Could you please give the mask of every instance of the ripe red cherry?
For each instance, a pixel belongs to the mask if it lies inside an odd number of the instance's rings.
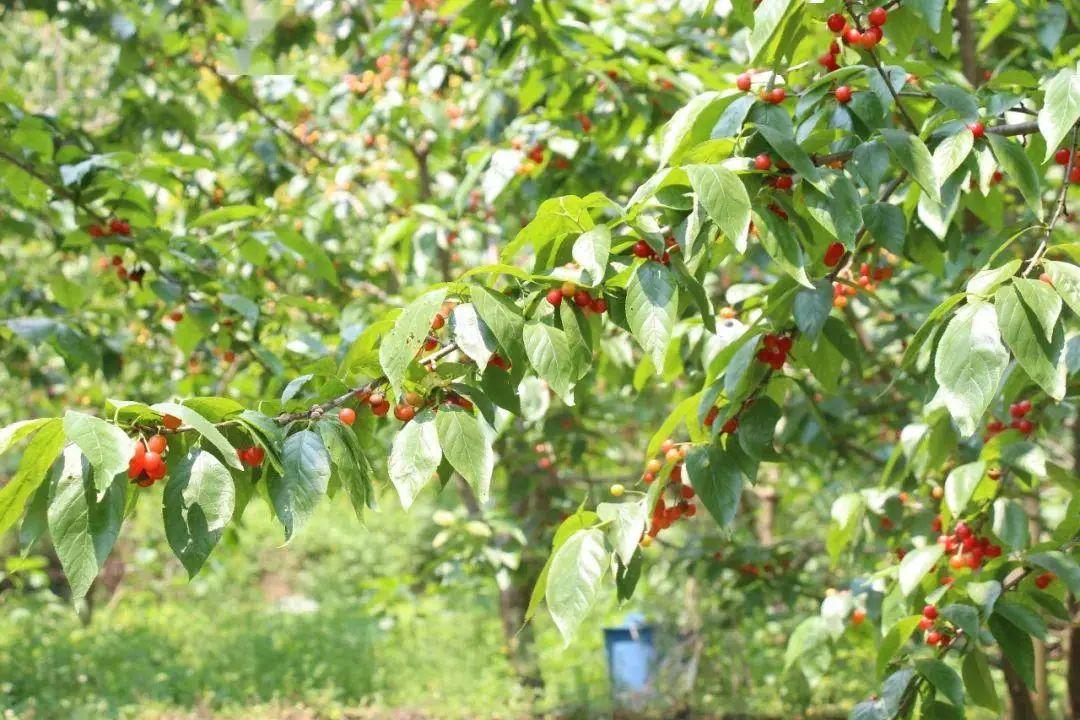
[[[230,350],[226,350],[222,356],[223,360],[227,363],[231,363],[235,361],[236,357],[235,351]]]
[[[779,87],[774,89],[769,93],[768,100],[771,104],[780,104],[786,99],[786,93],[785,88]]]
[[[247,449],[247,460],[248,464],[254,467],[257,467],[261,465],[265,456],[265,452],[263,448],[258,446],[253,446]]]
[[[827,25],[830,31],[837,33],[842,32],[846,24],[844,16],[839,13],[832,13],[827,19]]]
[[[590,308],[594,313],[601,314],[607,311],[607,304],[605,299],[601,297],[597,297],[591,301]]]
[[[757,170],[764,171],[769,169],[772,164],[771,158],[766,154],[760,154],[754,158],[754,165]]]
[[[1012,404],[1009,409],[1012,417],[1017,418],[1023,417],[1030,412],[1032,408],[1032,404],[1030,400],[1025,399]]]
[[[592,303],[592,298],[586,290],[579,290],[574,293],[573,298],[574,303],[579,307],[584,308],[590,307]]]
[[[846,104],[852,100],[852,89],[848,86],[844,85],[837,88],[834,93],[834,96],[837,101],[842,104]]]
[[[1033,431],[1034,427],[1033,423],[1026,419],[1019,419],[1010,423],[1010,427],[1016,429],[1025,435],[1029,434]]]
[[[775,188],[779,190],[789,190],[793,185],[793,177],[789,175],[782,175],[777,177],[774,184]]]
[[[370,401],[370,406],[374,415],[380,417],[384,416],[389,412],[390,404],[382,394],[376,394],[371,396]]]
[[[107,235],[107,230],[100,225],[96,223],[89,226],[88,233],[93,237],[103,237]]]
[[[162,425],[169,430],[175,430],[179,428],[182,423],[181,419],[173,415],[165,414],[162,419]]]
[[[150,451],[158,453],[164,453],[167,447],[167,440],[163,435],[157,434],[148,439],[147,447]]]
[[[938,611],[935,605],[928,604],[924,606],[922,613],[923,617],[932,620],[936,619],[938,616]]]
[[[880,27],[887,23],[888,15],[887,11],[881,7],[877,7],[868,13],[868,20],[872,26]]]
[[[738,417],[733,417],[725,421],[721,429],[721,433],[731,434],[737,431],[739,424]]]
[[[880,27],[872,26],[863,33],[860,39],[860,44],[864,49],[871,50],[883,39],[883,32]]]
[[[339,411],[338,416],[339,420],[344,424],[350,426],[356,421],[356,411],[350,408],[343,408]]]
[[[936,631],[932,631],[927,634],[925,640],[926,644],[931,645],[936,645],[940,643],[942,639],[941,633]]]
[[[415,417],[415,410],[411,405],[405,404],[400,404],[395,407],[395,417],[402,422],[407,422]]]
[[[1056,163],[1063,166],[1068,165],[1071,154],[1070,149],[1066,148],[1062,148],[1055,153],[1054,158]],[[94,226],[90,227],[92,231]]]
[[[736,85],[738,89],[745,92],[750,90],[752,82],[750,74],[746,73],[739,74],[736,79]]]
[[[819,56],[818,63],[828,71],[835,71],[839,66],[835,54],[830,52]]]
[[[854,27],[849,27],[843,31],[843,39],[846,44],[851,45],[857,45],[861,44],[862,38],[862,33]]]
[[[124,221],[117,219],[112,219],[109,224],[109,228],[112,233],[121,234],[125,235],[130,233],[130,226]]]
[[[1034,582],[1039,589],[1045,589],[1052,583],[1055,578],[1054,573],[1046,572],[1037,577]]]
[[[1075,184],[1080,183],[1080,164],[1073,166],[1069,174],[1069,182]]]
[[[164,465],[164,461],[159,453],[151,451],[147,451],[142,461],[143,467],[147,474],[151,476],[160,470]]]
[[[968,124],[967,127],[972,133],[975,138],[983,138],[985,135],[985,125],[980,121],[976,121],[976,122]]]
[[[841,243],[835,242],[828,247],[824,256],[824,264],[828,267],[834,267],[841,259],[846,251],[845,246]]]
[[[552,288],[546,295],[546,299],[552,306],[557,307],[561,305],[563,297],[563,295],[560,288]]]
[[[649,258],[653,253],[651,246],[644,240],[638,240],[634,245],[632,251],[635,256],[641,258]]]

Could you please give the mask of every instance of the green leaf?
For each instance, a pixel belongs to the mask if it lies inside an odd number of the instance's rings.
[[[798,145],[789,115],[779,107],[765,104],[756,106],[753,118],[758,131],[766,141],[776,152],[800,177],[822,190],[826,189],[821,183],[821,172],[804,150]]]
[[[1003,136],[992,134],[987,134],[993,152],[1002,170],[1017,186],[1021,193],[1040,221],[1044,219],[1044,212],[1042,204],[1040,177],[1038,172],[1027,156],[1022,146],[1015,142]]]
[[[17,443],[53,420],[49,418],[40,418],[16,422],[1,429],[0,430],[0,454],[4,453]]]
[[[399,495],[403,508],[408,510],[420,490],[430,481],[437,470],[442,459],[442,452],[435,420],[435,414],[430,408],[420,412],[399,430],[393,442],[388,462],[389,476]]]
[[[644,533],[648,514],[643,498],[632,502],[614,503],[598,503],[597,508],[597,513],[602,521],[610,524],[609,537],[617,555],[624,565],[630,565],[638,546],[638,542]]]
[[[598,596],[601,581],[609,563],[608,554],[604,547],[602,533],[594,528],[576,531],[554,554],[547,579],[545,595],[549,611],[566,645],[568,645]]]
[[[917,137],[902,130],[886,128],[881,131],[884,140],[890,151],[903,168],[908,172],[919,186],[936,202],[941,203],[941,197],[931,154],[922,141]]]
[[[1027,545],[1029,537],[1028,518],[1022,507],[1016,501],[1006,498],[997,498],[993,504],[993,522],[992,527],[994,535],[998,537],[1006,547],[1013,549],[1020,549]]]
[[[876,661],[876,669],[878,677],[882,677],[898,650],[905,644],[917,627],[922,618],[920,614],[899,619],[884,636],[879,646]]]
[[[506,296],[488,287],[474,285],[471,289],[471,298],[478,314],[494,335],[507,358],[513,365],[524,369],[526,354],[522,337],[525,321],[518,307]]]
[[[1046,85],[1044,104],[1038,115],[1038,125],[1046,144],[1046,153],[1044,161],[1048,161],[1080,117],[1080,65],[1074,68],[1063,68]]]
[[[863,221],[872,238],[887,249],[896,254],[902,253],[907,235],[907,221],[902,210],[897,206],[886,203],[876,203],[863,206],[862,211]]]
[[[373,500],[374,472],[354,432],[334,417],[325,417],[316,424],[316,428],[330,457],[332,467],[344,488],[357,517],[362,520],[363,511]]]
[[[250,205],[235,205],[237,206],[220,207],[202,214],[188,226],[193,229],[212,226],[256,217],[267,213],[267,211]]]
[[[1050,277],[1054,288],[1076,316],[1080,314],[1080,268],[1073,264],[1057,261],[1044,260],[1043,264],[1047,273]]]
[[[564,332],[545,323],[530,321],[524,327],[523,336],[525,351],[530,363],[542,379],[568,404],[572,404],[572,395],[574,363],[571,357],[568,341]]]
[[[946,504],[953,515],[959,517],[967,505],[986,470],[986,463],[981,461],[957,466],[947,476],[944,487]]]
[[[70,410],[65,413],[63,424],[67,438],[78,446],[94,468],[94,477],[98,490],[102,491],[109,486],[116,476],[126,471],[134,450],[134,441],[125,434],[119,427],[99,418]]]
[[[706,139],[711,129],[729,102],[736,97],[736,93],[730,92],[725,95],[719,92],[711,91],[697,95],[675,112],[662,131],[660,143],[659,164],[663,168],[682,150]]]
[[[443,455],[450,464],[474,489],[480,502],[487,502],[492,474],[494,466],[494,453],[492,447],[493,432],[476,416],[460,407],[444,405],[437,410],[435,418],[438,440]]]
[[[554,533],[552,544],[552,552],[548,557],[537,579],[530,597],[530,601],[524,616],[526,622],[533,618],[546,593],[547,581],[554,554],[571,537],[579,530],[590,527],[598,522],[599,518],[596,513],[588,510],[580,509],[562,521]]]
[[[236,493],[230,471],[213,454],[193,447],[185,457],[171,463],[168,482],[165,488],[163,502],[163,516],[166,535],[170,546],[192,578],[196,575],[218,542],[233,513]]]
[[[302,430],[285,439],[282,457],[283,471],[281,475],[271,475],[268,480],[268,490],[277,516],[284,526],[286,542],[308,522],[321,499],[326,493],[331,472],[331,465],[328,453],[319,436],[309,430]]]
[[[962,668],[963,681],[968,694],[975,704],[995,712],[1000,711],[1000,702],[997,695],[995,682],[991,674],[989,664],[985,654],[977,648],[972,648],[965,656]]]
[[[795,15],[802,7],[802,3],[794,0],[765,0],[754,10],[754,24],[747,42],[750,56],[749,61],[752,66],[770,55],[767,50],[781,34],[781,29],[789,15]]]
[[[1024,303],[1032,314],[1045,340],[1052,340],[1057,323],[1062,307],[1062,300],[1059,294],[1051,287],[1041,281],[1024,278],[1016,278],[1013,282]]]
[[[974,433],[983,414],[991,403],[1008,362],[1008,353],[1002,345],[993,306],[988,303],[977,301],[962,307],[946,327],[935,353],[935,377],[940,387],[938,393],[956,424],[962,436],[966,437]]]
[[[594,287],[603,281],[607,269],[610,251],[611,239],[611,231],[607,225],[600,225],[580,235],[575,241],[572,248],[572,257],[579,266],[582,272],[576,284],[589,287]]]
[[[1040,304],[1034,307],[1026,303],[1017,283],[999,287],[995,295],[995,307],[1002,338],[1028,376],[1057,401],[1064,397],[1066,386],[1066,369],[1063,361],[1064,333],[1062,329],[1051,326],[1054,337],[1049,341],[1045,338],[1043,324],[1051,313],[1055,324],[1062,300],[1048,287],[1049,295],[1029,292],[1029,296]]]
[[[961,629],[971,637],[978,637],[979,633],[979,617],[977,609],[969,605],[959,604],[952,604],[940,609],[940,615],[946,620],[956,627]]]
[[[927,573],[934,567],[944,554],[944,548],[939,543],[914,549],[908,552],[900,563],[898,575],[901,592],[906,598],[916,590]]]
[[[476,362],[481,371],[486,367],[492,355],[498,348],[495,336],[479,316],[475,307],[469,303],[456,305],[450,317],[451,330],[454,340],[462,352]]]
[[[46,421],[37,426],[36,433],[26,447],[17,470],[8,482],[0,490],[0,537],[13,526],[22,514],[27,501],[34,493],[45,478],[47,472],[64,447],[65,437],[62,419],[54,418]]]
[[[973,582],[969,582],[965,588],[969,597],[980,607],[985,615],[989,615],[1002,592],[1002,587],[1000,583],[994,580],[977,583]]]
[[[719,525],[728,526],[734,519],[740,503],[743,485],[743,476],[732,454],[714,446],[695,445],[689,450],[685,462],[686,472],[699,498]]]
[[[379,349],[380,364],[395,393],[399,396],[403,394],[403,383],[407,369],[413,361],[427,339],[434,317],[441,307],[446,295],[446,288],[437,288],[422,295],[404,308],[390,332],[383,339]]]
[[[184,423],[197,431],[219,451],[221,460],[228,466],[240,471],[244,469],[238,458],[235,449],[218,429],[208,420],[193,408],[172,402],[162,402],[151,406],[154,411],[180,418]]]
[[[737,174],[730,170],[719,165],[689,165],[685,170],[692,186],[707,214],[739,252],[745,252],[751,216],[751,202],[745,187]]]
[[[807,654],[818,651],[823,646],[827,644],[831,636],[825,620],[819,616],[812,616],[803,620],[792,632],[785,650],[784,666],[785,670],[790,668]]]
[[[1065,585],[1074,596],[1080,597],[1080,567],[1077,562],[1063,552],[1056,550],[1052,550],[1031,554],[1027,560],[1032,564],[1054,573]]]
[[[781,458],[775,450],[773,442],[776,426],[783,414],[781,409],[770,397],[764,396],[759,398],[741,414],[738,431],[735,435],[740,446],[750,458],[761,461],[775,461]]]
[[[625,313],[631,332],[651,358],[658,373],[662,370],[667,349],[675,323],[678,304],[678,289],[673,276],[668,268],[657,262],[646,261],[639,264],[631,276],[626,291]]]
[[[320,278],[335,287],[339,284],[338,276],[331,259],[322,246],[313,242],[300,233],[290,228],[279,227],[275,232],[275,236],[281,243],[307,262],[307,273],[313,277]]]
[[[789,275],[801,285],[810,289],[814,287],[810,281],[805,270],[806,258],[789,221],[783,219],[768,211],[757,217],[761,245],[774,261]]]
[[[974,144],[974,135],[969,129],[964,128],[958,132],[947,137],[938,144],[933,153],[932,160],[938,186],[943,185],[948,179],[964,162],[970,154]]]
[[[827,320],[832,308],[833,291],[831,282],[826,279],[822,279],[815,282],[815,288],[802,290],[796,294],[794,302],[794,320],[799,330],[812,341],[816,341]]]
[[[74,598],[83,598],[102,567],[118,536],[123,519],[126,480],[118,479],[109,483],[99,502],[90,466],[77,446],[71,445],[65,450],[63,466],[54,489],[48,512],[48,526],[56,551],[69,582]]]
[[[541,204],[534,219],[518,232],[514,239],[505,246],[501,254],[502,261],[509,263],[526,244],[532,244],[534,251],[537,255],[548,245],[560,237],[573,233],[582,233],[593,228],[595,224],[589,210],[613,203],[601,193],[592,193],[584,197],[569,195],[548,199]]]
[[[936,690],[954,705],[960,707],[964,706],[964,685],[958,673],[939,659],[927,658],[916,661],[916,667],[920,675],[927,679]]]
[[[1034,674],[1034,653],[1031,637],[1008,620],[995,612],[990,617],[988,621],[990,632],[1001,647],[1002,653],[1008,660],[1017,673],[1031,689],[1035,687]]]
[[[979,295],[988,295],[1015,275],[1021,264],[1021,260],[1015,259],[995,268],[986,268],[974,274],[968,281],[965,287],[967,293]]]

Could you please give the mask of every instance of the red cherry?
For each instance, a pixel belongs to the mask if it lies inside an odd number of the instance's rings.
[[[183,424],[180,418],[167,414],[165,414],[162,419],[162,425],[169,430],[176,430]]]
[[[632,251],[635,256],[641,258],[647,258],[653,255],[653,250],[649,244],[644,240],[638,240],[634,245]]]
[[[931,618],[923,617],[918,624],[919,628],[925,631],[929,630],[934,626],[934,622]]]
[[[862,40],[862,33],[854,27],[848,27],[843,32],[843,41],[849,45],[860,45]]]
[[[987,431],[991,433],[998,433],[1004,431],[1004,423],[999,420],[994,419],[988,422],[986,426]]]
[[[1039,589],[1045,589],[1054,581],[1055,577],[1054,573],[1046,572],[1037,577],[1034,582]]]
[[[444,327],[446,320],[445,316],[439,313],[434,316],[431,325],[431,329],[438,330]]]
[[[164,462],[160,454],[152,451],[147,451],[143,459],[143,467],[147,474],[152,476],[164,466]]]
[[[754,165],[757,170],[764,171],[770,168],[772,164],[771,158],[766,154],[760,154],[754,158]]]
[[[395,407],[395,417],[400,421],[407,422],[415,417],[415,410],[411,405],[405,404],[400,404]]]
[[[839,66],[834,53],[826,53],[818,57],[818,63],[828,71],[835,71]]]
[[[1080,163],[1072,167],[1069,174],[1069,182],[1075,184],[1080,183]]]
[[[1055,153],[1054,158],[1056,163],[1063,166],[1068,165],[1070,159],[1071,153],[1070,149],[1066,148],[1061,148]]]
[[[1028,400],[1022,400],[1024,401],[1019,401],[1010,405],[1009,410],[1011,416],[1015,418],[1022,418],[1031,410],[1032,406],[1031,402]]]
[[[775,179],[774,185],[777,190],[790,190],[794,181],[792,175],[781,175]]]
[[[223,360],[227,363],[231,363],[235,361],[236,357],[235,351],[230,350],[226,350],[222,356]]]
[[[261,465],[265,456],[265,452],[263,448],[258,446],[253,446],[248,448],[246,452],[248,464],[254,467],[257,467]]]
[[[343,424],[350,426],[356,421],[356,412],[351,408],[341,408],[338,414],[338,418]]]
[[[586,290],[577,290],[573,296],[573,301],[578,307],[587,308],[591,306],[592,298]]]
[[[846,251],[845,246],[839,242],[835,242],[828,247],[824,256],[824,264],[828,267],[834,267],[842,258]]]
[[[954,534],[961,540],[970,537],[972,534],[971,528],[965,522],[961,521],[956,526]]]
[[[925,639],[926,644],[931,645],[936,645],[940,643],[942,639],[941,633],[936,631],[928,632]]]
[[[1026,419],[1018,419],[1009,424],[1011,428],[1016,429],[1023,434],[1027,435],[1033,431],[1034,427],[1033,423]]]
[[[157,434],[148,439],[147,448],[151,451],[159,454],[165,452],[167,445],[167,440],[163,435]]]
[[[709,409],[706,415],[703,422],[705,426],[710,427],[714,424],[719,412],[719,407],[714,406]]]
[[[546,295],[546,299],[552,306],[557,307],[561,305],[563,297],[563,295],[560,288],[552,288]]]
[[[837,33],[842,32],[846,24],[844,16],[839,13],[832,13],[827,19],[827,25],[830,31]]]
[[[737,417],[733,417],[726,420],[721,429],[721,432],[727,434],[731,434],[736,432],[739,426],[739,422]]]
[[[752,82],[751,76],[747,73],[742,73],[736,77],[736,85],[738,89],[745,92],[750,90]]]
[[[837,101],[842,104],[846,104],[852,100],[852,91],[850,87],[845,85],[837,88],[834,93],[834,96]]]
[[[590,308],[594,313],[603,314],[607,309],[607,305],[606,300],[602,297],[594,298],[591,303]]]
[[[175,323],[179,323],[183,319],[184,315],[183,311],[177,310],[172,310],[169,315],[170,320]]]
[[[869,50],[873,49],[883,38],[883,32],[880,27],[873,26],[867,29],[862,35],[860,39],[860,44],[864,49]]]
[[[133,456],[129,461],[128,477],[133,480],[139,477],[144,472],[144,465],[143,456]]]
[[[972,133],[976,139],[985,137],[985,125],[980,121],[976,121],[976,122],[968,124],[967,127]]]
[[[786,99],[786,92],[784,88],[780,87],[774,89],[769,93],[768,102],[772,104],[780,104]]]
[[[922,613],[923,617],[932,620],[936,619],[938,616],[938,611],[935,605],[928,604],[924,606]]]
[[[89,226],[88,233],[93,237],[103,237],[107,235],[106,229],[100,225],[95,223]]]
[[[888,15],[887,11],[881,7],[877,7],[868,13],[868,19],[871,25],[879,27],[884,25],[887,21]]]

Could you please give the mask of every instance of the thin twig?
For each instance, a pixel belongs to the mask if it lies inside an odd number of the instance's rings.
[[[0,158],[18,167],[25,172],[46,185],[58,196],[71,202],[84,212],[89,215],[100,223],[106,222],[106,218],[80,200],[77,195],[57,183],[45,175],[33,165],[4,151],[0,150]]]
[[[1041,260],[1048,248],[1051,237],[1057,223],[1065,213],[1066,209],[1067,194],[1070,187],[1070,177],[1072,169],[1076,163],[1076,158],[1080,141],[1080,122],[1073,126],[1071,148],[1068,162],[1065,167],[1063,180],[1055,208],[1047,227],[1045,236],[1027,264],[1021,276],[1026,278]]]

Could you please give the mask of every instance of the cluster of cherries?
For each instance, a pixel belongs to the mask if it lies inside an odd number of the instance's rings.
[[[115,255],[110,258],[103,257],[98,260],[98,270],[105,271],[111,267],[115,267],[117,276],[120,280],[124,281],[128,280],[140,284],[145,274],[145,268],[138,266],[130,271],[125,267],[123,258],[119,255]]]
[[[978,570],[985,558],[993,559],[999,557],[1002,553],[1002,547],[992,543],[988,537],[980,537],[975,534],[969,525],[962,521],[956,525],[953,533],[939,535],[938,543],[944,545],[945,551],[950,554],[949,563],[950,567],[954,569],[968,568],[972,570]],[[940,532],[942,522],[940,516],[936,516],[932,524],[932,529],[936,532]]]
[[[650,525],[641,543],[647,547],[655,536],[682,518],[691,518],[697,513],[697,506],[691,502],[695,495],[694,489],[689,485],[684,483],[683,472],[683,463],[686,453],[685,447],[676,445],[672,440],[666,439],[660,447],[660,451],[666,461],[673,464],[669,477],[669,483],[665,490],[671,490],[672,496],[670,506],[662,493],[652,511]],[[663,466],[663,461],[657,458],[651,458],[647,463],[642,479],[647,484],[653,483],[656,479],[657,474]]]
[[[825,20],[829,30],[841,37],[845,45],[861,47],[866,50],[872,50],[883,38],[882,26],[887,22],[888,13],[883,7],[878,7],[867,13],[867,19],[869,26],[865,31],[861,31],[857,28],[849,25],[841,13],[833,13]],[[830,46],[830,53],[833,57],[833,63],[835,63],[835,54]],[[831,70],[837,68],[826,65]]]
[[[766,180],[766,184],[778,190],[786,191],[791,189],[794,182],[794,177],[790,174],[782,173],[771,177]],[[771,157],[767,154],[763,153],[758,155],[754,159],[754,165],[755,169],[763,172],[769,170],[773,164]],[[776,164],[780,170],[785,170],[789,168],[788,163],[780,162]]]
[[[1008,427],[1017,430],[1026,436],[1035,429],[1034,423],[1026,418],[1033,408],[1031,401],[1026,399],[1012,403],[1009,408],[1009,412],[1012,419]],[[989,421],[986,426],[986,433],[983,437],[984,443],[1007,429],[1003,422],[995,418]]]
[[[1066,167],[1068,166],[1071,158],[1071,151],[1067,148],[1062,148],[1057,151],[1054,156],[1056,164]],[[1077,159],[1069,171],[1069,182],[1075,184],[1080,182],[1080,159]]]
[[[878,288],[876,284],[891,278],[893,274],[893,268],[887,264],[872,269],[868,263],[861,263],[855,283],[860,287],[869,292],[873,292]],[[833,281],[833,307],[841,309],[847,306],[849,297],[855,296],[858,292],[858,288],[854,285]],[[827,250],[826,261],[830,258]]]
[[[924,640],[927,645],[938,646],[944,648],[949,646],[952,642],[954,637],[951,633],[949,628],[937,623],[939,615],[936,605],[929,604],[924,606],[919,624],[919,628],[925,632]]]
[[[670,261],[670,253],[679,252],[680,248],[676,239],[672,235],[665,237],[665,250],[662,254],[658,254],[649,243],[642,239],[637,241],[632,247],[632,254],[636,257],[649,260],[657,261],[664,265],[668,265]]]
[[[561,306],[564,298],[570,298],[582,311],[590,310],[595,313],[601,314],[607,311],[607,301],[601,296],[593,297],[585,288],[578,288],[573,282],[567,281],[559,287],[550,289],[546,295],[546,301],[555,307]]]
[[[538,456],[537,465],[540,469],[548,470],[554,467],[555,457],[553,445],[549,442],[542,442],[535,445],[534,450]],[[625,489],[622,485],[617,484],[612,486],[611,490],[612,494],[617,497],[622,495]]]
[[[793,345],[792,336],[778,335],[770,333],[763,336],[763,347],[757,352],[756,357],[758,361],[768,365],[775,371],[781,370]]]
[[[164,477],[167,471],[167,466],[163,456],[167,449],[167,440],[162,434],[155,434],[146,441],[140,439],[136,442],[133,454],[129,460],[128,473],[129,479],[140,487],[148,487]]]
[[[727,434],[732,434],[737,431],[739,424],[738,414],[726,420],[722,426],[721,432]],[[703,421],[705,426],[710,427],[714,425],[719,413],[720,408],[717,405],[710,408]]]
[[[759,91],[759,98],[764,102],[771,104],[781,104],[786,98],[786,90],[782,87],[775,87],[770,90],[766,87],[762,87]],[[750,72],[745,72],[737,76],[736,81],[736,87],[740,90],[745,92],[750,91],[752,84],[752,77]]]
[[[89,226],[87,231],[94,238],[108,237],[112,235],[131,236],[131,225],[127,221],[117,218],[110,220],[104,225],[96,223]]]

